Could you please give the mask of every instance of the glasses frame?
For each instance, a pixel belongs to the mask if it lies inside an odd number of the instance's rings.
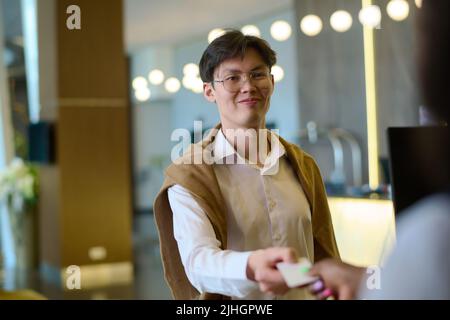
[[[270,76],[273,76],[270,71],[264,71],[266,72],[260,71],[249,71],[251,72],[242,73],[238,74],[241,76],[245,75],[245,77],[242,81],[238,90],[230,90],[226,88],[225,83],[226,79],[218,80],[212,80],[211,83],[214,84],[215,82],[222,83],[224,89],[229,92],[232,93],[234,93],[239,92],[242,87],[246,81],[252,81],[253,79],[251,75],[257,73],[265,73],[266,79],[269,80]]]

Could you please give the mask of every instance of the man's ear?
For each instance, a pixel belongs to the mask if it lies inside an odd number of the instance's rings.
[[[213,88],[211,83],[204,83],[203,86],[203,93],[205,98],[210,102],[215,103],[215,101],[216,101],[214,88]]]
[[[271,77],[272,85],[274,88],[274,77],[271,73]]]

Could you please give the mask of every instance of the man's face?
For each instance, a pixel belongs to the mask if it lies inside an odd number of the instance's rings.
[[[204,95],[207,100],[211,102],[216,102],[219,110],[222,126],[225,128],[260,128],[265,126],[265,116],[268,111],[270,103],[270,98],[273,92],[274,86],[273,78],[268,68],[257,51],[253,49],[248,49],[243,58],[239,57],[234,58],[223,61],[216,69],[214,75],[214,80],[233,79],[234,76],[239,76],[243,79],[242,84],[238,90],[227,90],[225,83],[220,82],[208,83],[204,84]],[[250,72],[254,75],[267,74],[267,78],[261,80],[259,76],[253,79],[249,79]]]

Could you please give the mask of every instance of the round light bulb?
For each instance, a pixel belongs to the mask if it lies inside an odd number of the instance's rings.
[[[136,77],[132,82],[132,87],[136,90],[140,89],[141,88],[146,88],[148,84],[147,85],[147,81],[144,77],[138,76],[140,77]]]
[[[381,22],[381,11],[378,5],[371,5],[365,7],[360,10],[359,15],[359,19],[362,24],[367,27],[375,28],[379,26]]]
[[[388,14],[393,20],[398,21],[402,21],[406,19],[408,17],[409,13],[409,5],[407,1],[403,0],[391,0],[387,5],[387,12]]]
[[[150,89],[146,88],[140,88],[135,91],[135,96],[138,101],[142,102],[146,101],[150,98],[151,94],[151,93]]]
[[[211,30],[208,35],[208,42],[210,43],[214,41],[217,38],[223,35],[226,32],[222,29],[220,28],[216,28],[212,30]]]
[[[165,77],[163,72],[162,71],[158,69],[153,69],[149,74],[148,79],[149,77],[149,82],[154,85],[159,85],[163,83]]]
[[[193,83],[192,90],[193,92],[199,94],[203,92],[203,81],[198,77],[197,77],[193,79]]]
[[[342,10],[337,10],[339,11],[334,12],[330,18],[330,23],[333,29],[338,32],[344,32],[348,31],[351,27],[353,22],[352,16],[346,11]]]
[[[198,75],[199,73],[199,66],[194,63],[189,63],[185,65],[184,65],[183,69],[183,73],[184,75],[194,77]]]
[[[292,29],[288,22],[287,22],[283,20],[281,20],[274,22],[271,26],[270,31],[271,35],[275,40],[280,41],[284,41],[288,39],[291,35],[292,33]]]
[[[261,36],[260,30],[254,25],[244,25],[246,26],[242,27],[241,32],[245,35],[247,35],[259,37]]]
[[[274,77],[274,81],[277,82],[281,81],[284,77],[284,72],[283,68],[278,65],[274,65],[273,67],[272,65],[271,73]]]
[[[196,79],[190,76],[186,75],[185,75],[182,80],[182,84],[186,89],[191,90],[192,90],[194,83],[194,79]]]
[[[300,27],[303,32],[307,35],[312,37],[317,35],[321,32],[323,25],[321,20],[318,16],[314,15],[307,15],[301,20]]]
[[[175,93],[179,90],[181,86],[180,82],[177,78],[171,77],[172,78],[168,78],[165,83],[165,89],[170,93]]]

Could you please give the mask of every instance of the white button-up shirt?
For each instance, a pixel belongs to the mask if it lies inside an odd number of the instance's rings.
[[[227,140],[220,129],[213,143],[214,157],[216,161],[214,169],[226,205],[227,229],[227,249],[222,250],[207,215],[197,203],[194,196],[187,190],[179,185],[175,185],[168,189],[168,196],[173,215],[174,236],[177,242],[182,262],[188,279],[199,292],[210,292],[230,296],[234,299],[273,299],[274,297],[259,291],[257,283],[247,279],[246,274],[247,260],[252,251],[275,246],[287,246],[295,248],[301,257],[314,261],[311,214],[309,205],[296,174],[291,167],[285,155],[285,150],[281,143],[277,143],[266,159],[263,168],[247,163]],[[294,289],[278,299],[303,299],[312,297],[303,289]],[[237,157],[240,164],[225,164],[233,162]]]

